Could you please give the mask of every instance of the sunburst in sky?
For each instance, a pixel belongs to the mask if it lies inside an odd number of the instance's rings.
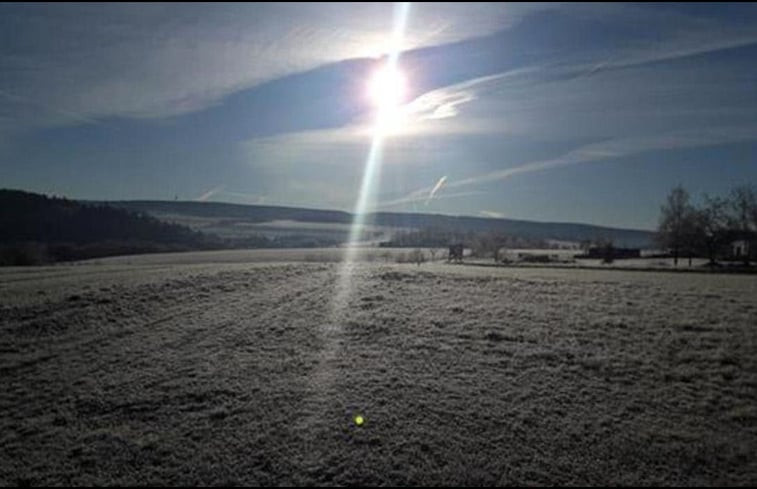
[[[0,178],[1,186],[86,199],[197,199],[354,210],[361,198],[367,158],[374,136],[382,139],[380,175],[364,209],[450,213],[655,228],[660,203],[671,187],[681,183],[698,199],[704,193],[719,194],[742,182],[757,182],[757,7],[753,4],[412,4],[399,40],[395,4],[190,4],[186,5],[130,4],[0,4]],[[425,204],[431,191],[443,176],[446,184]]]

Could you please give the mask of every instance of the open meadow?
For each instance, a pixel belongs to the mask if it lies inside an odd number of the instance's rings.
[[[757,276],[604,270],[478,267],[437,262],[418,265],[383,260],[359,261],[346,271],[331,260],[267,256],[263,261],[232,253],[150,255],[55,266],[0,269],[0,485],[223,485],[419,485],[589,484],[594,485],[755,485],[757,475]]]

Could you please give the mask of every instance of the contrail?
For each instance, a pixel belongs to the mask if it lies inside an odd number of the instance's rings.
[[[40,107],[47,111],[59,114],[82,123],[93,124],[98,124],[101,122],[96,119],[82,115],[83,114],[77,112],[50,107],[25,96],[12,94],[4,90],[0,90],[0,97],[6,98],[8,100],[19,103],[25,103],[34,106]]]
[[[509,179],[516,175],[550,170],[556,168],[620,158],[649,151],[713,146],[720,144],[757,140],[757,126],[749,125],[745,126],[725,126],[702,130],[688,130],[650,136],[609,140],[579,147],[554,158],[534,161],[504,169],[459,180],[443,183],[446,189],[455,189]],[[386,202],[380,203],[379,207],[385,207],[418,200],[430,190],[427,186],[410,193],[405,197]],[[439,184],[431,189],[428,201],[434,194]]]
[[[412,204],[415,212],[418,209],[414,206],[418,202],[425,201],[428,197],[414,193],[414,194],[404,197],[392,200],[379,202],[373,207],[376,209],[380,209],[389,207],[393,207],[405,204]],[[445,192],[446,193],[434,197],[436,200],[460,198],[485,194],[488,192],[477,190],[473,190],[471,191],[467,191],[451,193]]]
[[[441,177],[433,188],[430,192],[425,202],[426,207],[432,199],[433,199],[435,195],[444,185],[447,179],[447,175]]]
[[[229,196],[241,198],[245,199],[249,201],[253,201],[257,204],[263,204],[266,200],[266,196],[264,195],[243,192],[223,190],[222,193]]]
[[[203,202],[207,201],[208,198],[221,191],[226,187],[222,185],[214,188],[204,193],[200,196],[195,199],[196,201]]]

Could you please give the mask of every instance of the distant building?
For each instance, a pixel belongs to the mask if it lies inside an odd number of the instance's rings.
[[[449,246],[448,262],[453,261],[460,263],[462,263],[464,252],[464,245],[461,243],[457,243]]]
[[[746,240],[736,240],[731,242],[731,254],[733,258],[741,258],[750,256],[750,251],[749,242]]]
[[[640,258],[641,256],[641,250],[637,248],[618,248],[614,247],[609,250],[613,259]],[[586,258],[603,259],[608,257],[608,249],[604,247],[590,247],[585,256]]]

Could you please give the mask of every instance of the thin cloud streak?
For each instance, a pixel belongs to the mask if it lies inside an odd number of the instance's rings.
[[[724,127],[703,131],[695,130],[669,133],[664,135],[613,140],[587,145],[568,152],[555,158],[536,161],[505,169],[455,181],[445,182],[445,188],[457,188],[484,184],[507,179],[520,174],[543,171],[555,168],[614,159],[650,151],[683,149],[751,141],[757,141],[757,126],[744,126],[742,127]],[[420,188],[401,198],[384,203],[384,205],[398,205],[404,203],[418,201],[422,196],[433,190],[437,186]],[[463,192],[446,196],[463,196],[476,194],[474,192]]]
[[[564,154],[556,158],[531,162],[518,166],[456,181],[446,184],[450,188],[454,188],[480,184],[494,181],[503,180],[519,174],[541,171],[554,168],[613,159],[656,150],[669,150],[702,147],[757,140],[757,126],[747,126],[743,127],[726,127],[703,131],[696,131],[674,132],[662,135],[614,140],[584,146]]]

